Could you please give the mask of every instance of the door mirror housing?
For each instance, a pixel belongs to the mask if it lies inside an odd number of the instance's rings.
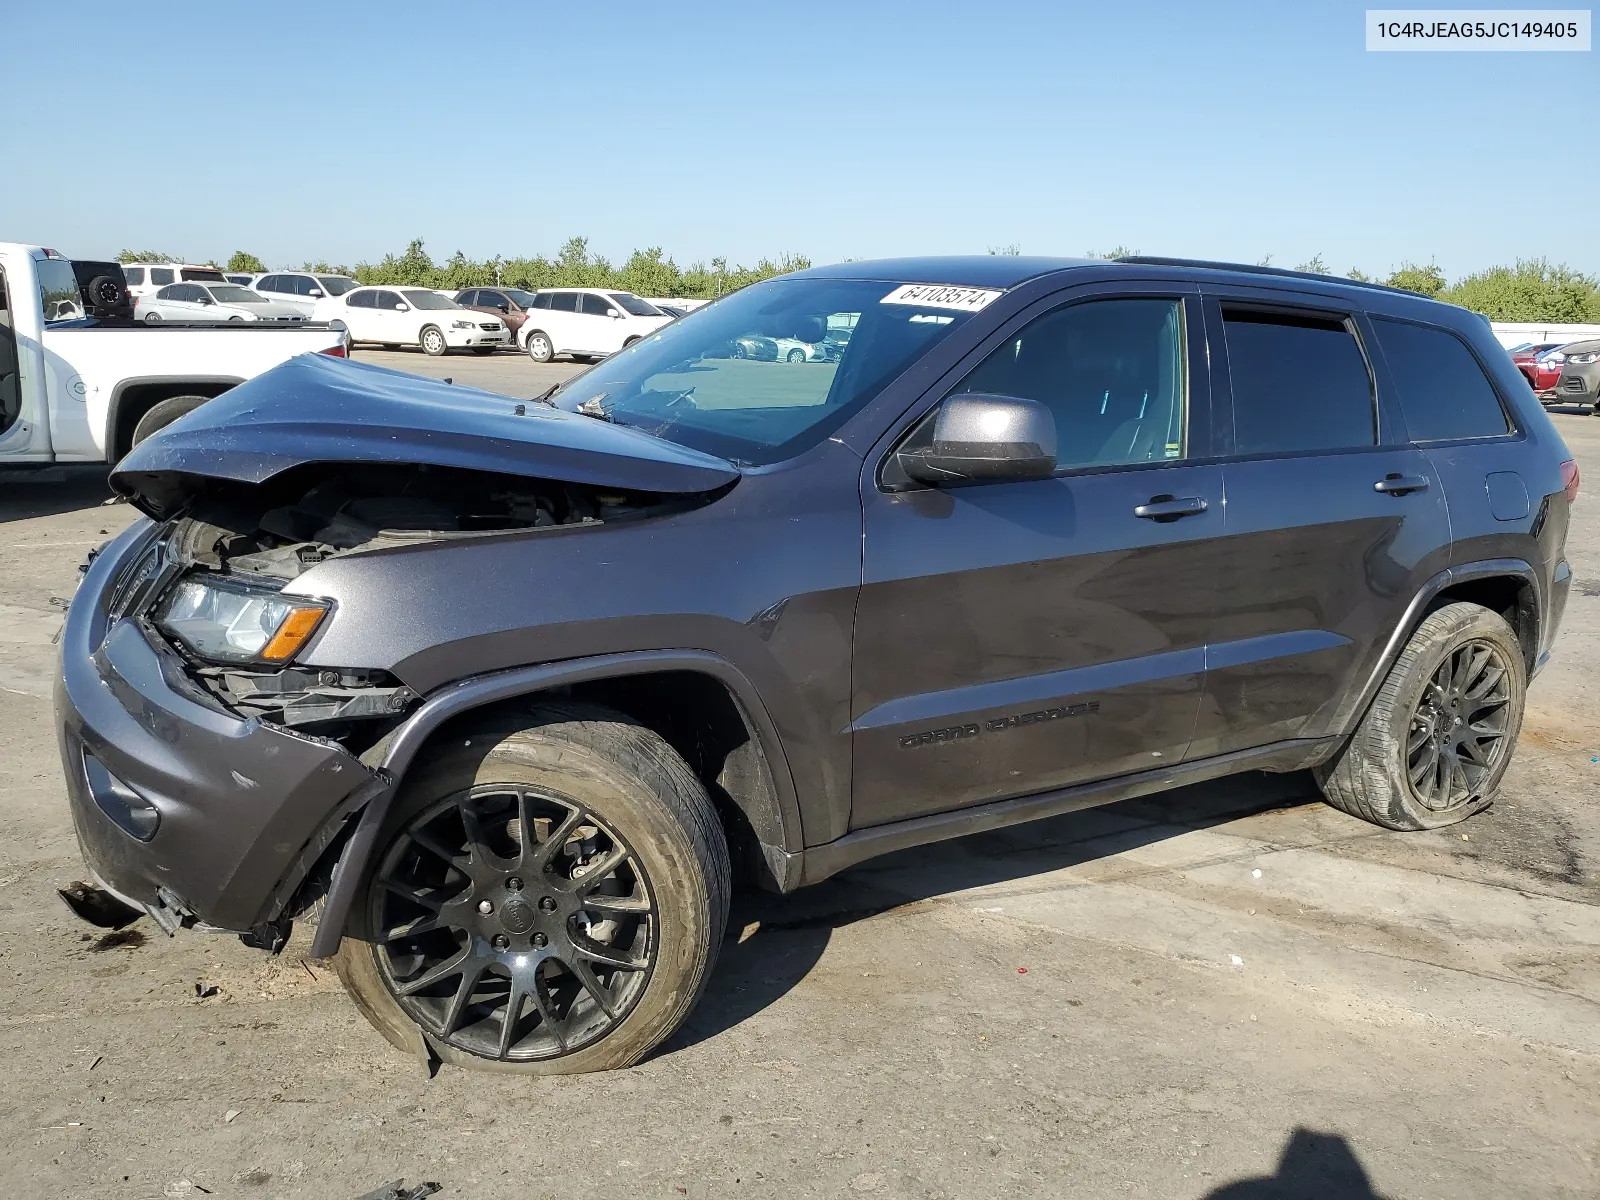
[[[621,319],[622,314],[616,308],[608,308],[607,313],[608,317]]]
[[[403,301],[395,306],[394,312],[395,311],[404,313],[410,311],[410,306]]]
[[[1022,481],[1049,478],[1056,470],[1057,438],[1053,412],[1039,401],[1020,397],[975,393],[961,393],[946,397],[932,416],[931,424],[926,420],[895,455],[895,462],[909,480],[935,487],[972,482]]]
[[[322,298],[324,294],[320,289],[313,288],[306,294],[311,298]]]

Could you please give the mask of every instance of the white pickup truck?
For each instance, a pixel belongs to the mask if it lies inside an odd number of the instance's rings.
[[[313,351],[343,356],[343,330],[324,326],[222,325],[211,327],[136,324],[97,318],[93,312],[127,306],[120,271],[108,263],[108,273],[81,283],[72,263],[50,249],[0,241],[0,465],[117,462],[135,442],[208,399],[296,355]]]

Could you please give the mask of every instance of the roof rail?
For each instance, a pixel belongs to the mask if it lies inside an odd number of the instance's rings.
[[[1283,278],[1302,279],[1368,289],[1414,297],[1431,298],[1422,293],[1378,283],[1269,266],[1160,256],[1130,255],[1118,257],[1115,261],[1132,265],[1177,266],[1264,275]]]

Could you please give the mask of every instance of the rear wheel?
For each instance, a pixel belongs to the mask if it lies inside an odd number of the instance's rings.
[[[173,397],[158,402],[143,414],[134,427],[129,448],[136,446],[149,437],[205,403],[209,397],[192,395]]]
[[[536,330],[530,334],[525,344],[528,354],[533,361],[541,363],[549,362],[554,356],[553,344],[547,334],[542,331]]]
[[[728,851],[710,799],[689,768],[659,736],[610,710],[579,704],[551,704],[456,740],[408,779],[369,872],[353,931],[341,944],[337,967],[354,1001],[396,1046],[414,1049],[419,1033],[436,1057],[459,1065],[537,1074],[577,1073],[632,1065],[681,1025],[705,986],[726,924],[730,885]]]
[[[148,324],[159,324],[162,319],[159,313],[152,312],[147,314],[143,317],[143,321]]]
[[[1521,646],[1507,622],[1497,614],[1471,603],[1452,603],[1428,615],[1405,646],[1351,740],[1335,758],[1315,772],[1329,803],[1353,815],[1393,830],[1419,830],[1453,824],[1490,805],[1509,764],[1522,721],[1526,692],[1526,663]]]
[[[448,346],[442,331],[434,326],[424,326],[420,333],[420,343],[424,353],[430,356],[442,356],[447,352]]]

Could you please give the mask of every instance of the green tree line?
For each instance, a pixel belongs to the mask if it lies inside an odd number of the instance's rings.
[[[681,267],[658,246],[636,251],[619,265],[591,252],[584,237],[572,237],[552,259],[544,256],[472,260],[459,250],[443,262],[434,262],[421,239],[413,240],[402,254],[387,254],[377,263],[359,262],[352,267],[324,262],[305,263],[298,269],[351,275],[363,283],[453,289],[492,284],[529,289],[565,286],[609,287],[649,296],[711,299],[772,276],[810,266],[810,259],[794,253],[760,260],[753,266],[731,265],[723,256]],[[1383,283],[1468,308],[1494,320],[1563,323],[1600,323],[1600,279],[1543,258],[1531,258],[1469,274],[1452,282],[1436,264],[1403,263],[1388,272],[1372,275],[1351,267],[1346,278]],[[226,262],[227,271],[266,271],[261,259],[240,249]],[[161,252],[123,250],[119,261],[179,261]],[[1319,254],[1295,269],[1332,275]],[[1112,251],[1087,256],[1109,258],[1136,252],[1120,246]],[[990,254],[1018,254],[1017,245],[990,248]]]

